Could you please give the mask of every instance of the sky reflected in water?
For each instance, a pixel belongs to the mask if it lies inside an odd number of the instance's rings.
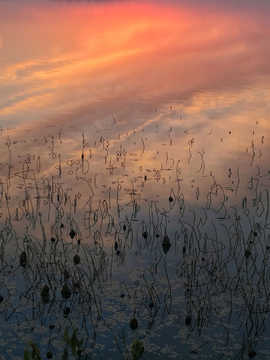
[[[94,155],[104,147],[101,138],[108,142],[107,153],[100,151],[101,156],[91,157],[90,172],[95,164],[115,159],[121,145],[128,154],[145,154],[135,159],[129,155],[135,170],[145,173],[147,168],[159,169],[170,158],[177,164],[180,160],[183,173],[199,173],[203,154],[204,176],[209,176],[211,171],[224,179],[230,168],[235,174],[243,158],[267,171],[266,155],[269,150],[267,139],[268,130],[269,86],[269,41],[270,31],[268,25],[269,6],[263,2],[255,5],[246,3],[241,8],[237,5],[207,2],[202,7],[195,2],[156,2],[77,2],[7,3],[1,2],[1,23],[0,27],[1,49],[0,58],[2,71],[0,77],[1,94],[0,119],[3,140],[9,136],[11,141],[28,141],[22,145],[27,152],[42,155],[49,146],[43,137],[46,133],[58,147],[54,155],[64,154],[68,157],[62,159],[62,167],[68,168],[65,162],[70,156],[80,158],[82,132],[87,140],[89,153]],[[183,175],[183,181],[187,181],[187,176]]]
[[[162,295],[168,316],[177,310],[178,304],[187,302],[186,309],[179,310],[179,319],[189,313],[192,300],[195,304],[203,293],[205,303],[218,305],[219,294],[238,298],[227,283],[235,281],[240,288],[246,260],[247,285],[254,282],[254,302],[268,304],[268,290],[259,300],[260,289],[268,277],[266,268],[259,268],[268,262],[270,244],[269,209],[269,162],[270,30],[269,26],[270,6],[267,1],[208,1],[203,4],[198,1],[127,1],[75,2],[57,1],[0,1],[0,198],[2,247],[0,255],[12,264],[12,240],[16,239],[17,249],[23,251],[25,239],[30,242],[41,238],[46,244],[65,241],[86,260],[79,243],[105,249],[119,280],[123,275],[118,267],[131,270],[130,280],[145,267],[140,277],[146,277],[147,266],[165,267],[155,278],[165,282],[171,290],[169,276],[175,287],[175,302],[170,313],[167,307],[168,293]],[[222,351],[211,344],[203,348],[208,342],[223,315],[217,311],[209,326],[210,310],[208,315],[199,309],[197,322],[190,333],[177,323],[177,334],[171,342],[173,348],[179,340],[185,345],[184,356],[200,354],[208,358],[208,351]],[[234,325],[233,335],[224,354],[229,359],[242,341],[235,324],[241,318],[242,324],[252,322],[245,338],[244,352],[258,341],[267,341],[269,329],[265,330],[266,338],[258,340],[260,322],[251,310],[248,319],[231,305],[227,330]],[[214,265],[220,268],[215,280],[223,290],[216,296],[207,287],[212,281],[209,268]],[[159,354],[158,344],[141,330],[142,339],[146,335],[151,359]],[[202,292],[192,298],[195,285],[190,283],[198,268]],[[169,330],[162,324],[165,310],[157,320],[164,336],[175,327],[172,319]],[[164,251],[162,240],[166,234],[171,240],[171,252]],[[197,341],[188,340],[197,323]],[[128,316],[140,311],[126,305]],[[251,253],[255,265],[249,273],[248,267]],[[246,294],[241,292],[242,306],[247,306]],[[124,238],[127,243],[127,255],[121,247]],[[220,281],[221,275],[228,278],[226,286]],[[258,346],[262,359],[269,359]],[[230,308],[224,298],[224,312]],[[153,337],[160,335],[157,327],[153,332]],[[201,328],[209,332],[201,337]],[[257,321],[255,335],[252,321]],[[178,356],[171,349],[170,358]],[[245,260],[241,260],[241,243]],[[199,326],[201,316],[207,320]],[[149,300],[155,295],[150,288]],[[134,233],[134,246],[129,236]],[[151,233],[152,244],[146,242]],[[76,231],[75,238],[70,235],[72,230]]]

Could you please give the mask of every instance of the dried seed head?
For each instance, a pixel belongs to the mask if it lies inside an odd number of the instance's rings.
[[[246,249],[245,252],[245,257],[247,258],[251,255],[251,251],[248,249]]]
[[[70,275],[67,269],[65,269],[64,272],[64,276],[65,280],[69,279],[70,277]]]
[[[26,267],[27,259],[26,253],[24,250],[20,255],[20,265],[25,268]]]
[[[53,356],[52,352],[51,351],[47,351],[46,355],[47,359],[51,359]]]
[[[169,239],[167,235],[165,235],[162,242],[162,245],[164,253],[165,253],[166,255],[169,250],[171,246],[170,240]]]
[[[49,301],[49,293],[50,287],[49,289],[48,285],[44,285],[41,291],[41,295],[42,299],[45,303]]]
[[[248,354],[249,358],[253,358],[256,354],[256,351],[252,348],[250,348],[248,352]]]
[[[147,231],[144,231],[143,234],[142,234],[144,239],[147,239],[148,234]]]
[[[76,234],[74,230],[72,229],[69,233],[70,238],[73,239],[74,239],[74,238]]]
[[[138,325],[138,322],[136,318],[134,317],[130,322],[130,327],[133,331],[137,329]]]
[[[77,253],[73,258],[73,261],[75,265],[81,264],[80,263],[80,257]]]
[[[191,323],[192,318],[191,315],[186,315],[185,322],[186,326],[189,326]]]
[[[67,284],[65,283],[62,288],[61,293],[64,298],[67,299],[71,296],[71,292]]]

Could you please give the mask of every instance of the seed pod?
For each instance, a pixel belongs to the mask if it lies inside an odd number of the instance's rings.
[[[44,285],[41,291],[41,295],[42,299],[46,304],[49,300],[49,290],[50,290],[48,286],[49,285]]]
[[[74,239],[74,238],[76,234],[74,230],[73,229],[69,232],[69,236],[72,238],[70,239]]]
[[[71,292],[67,284],[65,283],[62,288],[61,293],[64,298],[67,299],[71,296]]]
[[[138,325],[137,319],[134,317],[130,322],[130,327],[133,331],[137,329]]]
[[[42,289],[43,292],[47,292],[48,294],[49,290],[50,290],[48,285],[44,285]]]
[[[68,280],[70,277],[70,275],[67,269],[65,269],[64,272],[64,276],[65,280]]]
[[[185,322],[186,326],[189,326],[191,323],[192,318],[191,315],[186,315]]]
[[[26,267],[27,259],[26,253],[24,250],[20,255],[20,265],[25,268]]]
[[[254,357],[256,355],[256,351],[252,348],[249,348],[248,355],[250,359]]]
[[[143,234],[142,234],[144,239],[147,239],[148,234],[147,231],[144,231]]]
[[[165,235],[162,242],[162,245],[164,253],[165,253],[166,255],[169,250],[171,246],[170,240],[169,239],[167,235]]]
[[[76,265],[80,264],[80,256],[77,254],[73,257],[74,265]]]
[[[51,359],[53,356],[52,352],[51,351],[47,351],[46,355],[47,359]]]
[[[247,258],[251,255],[251,251],[248,249],[246,249],[245,252],[245,257]]]
[[[150,300],[149,305],[148,305],[151,310],[154,306],[154,304],[152,300]]]

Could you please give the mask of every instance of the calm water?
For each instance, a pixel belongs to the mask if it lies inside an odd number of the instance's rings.
[[[21,359],[26,341],[36,341],[45,360],[47,351],[52,351],[55,359],[61,359],[64,346],[62,340],[65,329],[78,328],[78,337],[84,339],[82,350],[85,359],[125,359],[134,338],[140,339],[145,347],[145,359],[250,359],[270,359],[268,312],[270,308],[269,288],[270,274],[269,166],[270,6],[267,1],[217,2],[182,1],[130,2],[0,1],[0,242],[0,312],[1,322],[0,359]],[[49,286],[49,300],[41,297],[43,285]],[[71,295],[65,299],[61,292],[66,283]],[[139,322],[135,332],[129,326],[133,317]],[[74,262],[75,254],[80,255],[80,264]]]

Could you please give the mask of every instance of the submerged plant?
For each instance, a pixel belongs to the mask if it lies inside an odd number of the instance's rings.
[[[143,354],[145,353],[144,348],[144,347],[141,341],[135,338],[132,342],[131,349],[131,354],[128,354],[126,360],[138,360],[143,358]]]
[[[62,358],[64,360],[68,359],[69,353],[69,347],[73,355],[77,354],[77,359],[80,360],[82,357],[82,352],[81,347],[83,344],[83,340],[81,337],[80,341],[77,337],[77,333],[78,329],[75,329],[72,334],[71,336],[66,328],[63,339],[64,343],[66,343],[65,348],[63,353]]]
[[[29,341],[26,344],[23,357],[23,360],[41,360],[40,354],[40,350],[35,342]]]
[[[113,335],[115,343],[121,355],[122,359],[129,360],[138,360],[143,359],[143,355],[145,352],[144,347],[142,341],[137,339],[138,338],[134,338],[130,346],[129,347],[126,341],[125,329],[123,329],[119,335],[118,333],[118,338],[114,333]],[[133,318],[130,323],[136,322],[136,327],[137,329],[138,324],[137,319]],[[118,339],[119,337],[122,343],[122,347]],[[110,330],[112,330],[109,325],[108,326]],[[136,329],[131,329],[134,331]]]
[[[69,357],[70,349],[72,354],[72,355],[77,357],[75,358],[78,360],[82,360],[82,350],[81,348],[83,344],[83,339],[78,339],[77,334],[78,329],[75,329],[71,335],[69,334],[68,329],[66,329],[63,336],[64,348],[62,356],[62,360],[67,360]],[[23,360],[42,360],[40,354],[40,350],[35,342],[29,341],[28,341],[25,346],[24,354],[23,356]],[[47,351],[46,356],[47,360],[53,358],[53,355],[51,351]]]

